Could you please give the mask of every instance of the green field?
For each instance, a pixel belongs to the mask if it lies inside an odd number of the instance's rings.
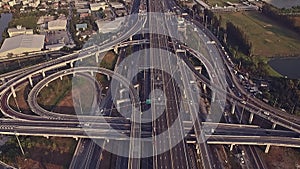
[[[222,14],[222,26],[225,27],[226,22],[230,21],[244,31],[252,44],[253,48],[253,55],[256,56],[274,57],[279,56],[285,56],[300,55],[300,35],[280,25],[259,13],[257,12],[247,12],[243,13],[239,13],[230,13]]]
[[[225,2],[238,3],[241,1],[239,0],[207,0],[207,3],[212,6],[216,6],[216,4],[219,6],[227,6],[229,5]]]
[[[33,15],[29,15],[31,16],[26,16],[18,18],[14,18],[9,24],[9,27],[16,27],[17,25],[21,25],[27,28],[31,29],[35,29],[37,26],[38,17]]]

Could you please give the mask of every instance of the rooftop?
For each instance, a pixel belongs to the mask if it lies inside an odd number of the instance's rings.
[[[44,45],[44,43],[45,35],[21,35],[6,39],[5,40],[0,50],[0,53],[12,50],[19,48],[37,48],[42,49]]]
[[[48,22],[48,28],[59,27],[66,27],[67,23],[67,20],[63,19],[59,19],[52,21]]]

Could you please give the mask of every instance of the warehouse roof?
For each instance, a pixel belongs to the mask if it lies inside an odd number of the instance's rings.
[[[67,24],[67,20],[63,19],[59,19],[52,21],[48,22],[48,28],[55,28],[60,27],[58,28],[64,27],[65,28]]]
[[[41,49],[44,47],[44,43],[45,35],[21,35],[6,39],[5,40],[0,50],[0,53],[16,49],[17,48],[37,48]]]

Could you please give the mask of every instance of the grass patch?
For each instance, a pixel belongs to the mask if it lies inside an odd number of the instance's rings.
[[[14,18],[9,24],[9,27],[16,27],[18,25],[22,25],[24,27],[32,29],[36,29],[37,25],[38,17],[33,15],[29,15],[31,16],[26,16],[18,18]]]
[[[279,56],[292,56],[300,54],[300,36],[295,32],[283,27],[272,20],[264,16],[260,13],[256,12],[240,12],[236,13],[227,13],[221,14],[222,18],[222,26],[225,27],[227,21],[231,21],[234,24],[241,28],[246,34],[252,44],[253,48],[253,55],[256,56],[274,57]]]

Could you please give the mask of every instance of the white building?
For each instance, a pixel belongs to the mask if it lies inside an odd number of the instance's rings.
[[[26,29],[26,28],[19,25],[15,28],[9,28],[7,31],[10,37],[13,37],[19,35],[23,35],[27,34],[28,35],[32,35],[33,33],[33,29]]]
[[[5,40],[0,50],[0,57],[5,57],[9,54],[17,55],[20,54],[28,52],[32,52],[41,51],[44,47],[44,45],[45,35],[20,35],[14,37],[5,39]]]
[[[67,24],[67,20],[65,19],[56,19],[58,20],[50,21],[48,23],[48,30],[51,31],[55,31],[62,30],[66,31]]]
[[[99,33],[105,33],[114,32],[118,31],[121,27],[121,26],[123,23],[125,18],[123,17],[119,17],[121,18],[116,18],[115,20],[111,21],[107,21],[97,20],[96,23],[97,24]]]
[[[101,9],[106,10],[104,9],[108,7],[108,6],[106,2],[101,2],[97,3],[94,3],[90,4],[90,7],[91,11],[97,11]]]

